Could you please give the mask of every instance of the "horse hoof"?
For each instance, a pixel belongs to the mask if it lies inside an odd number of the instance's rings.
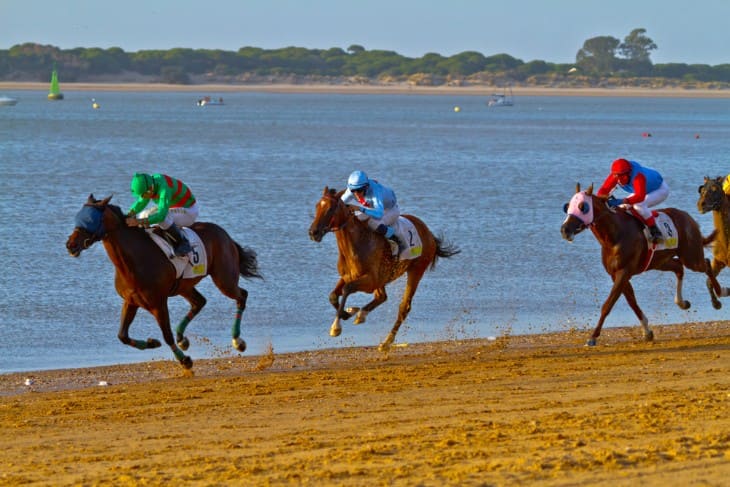
[[[389,352],[392,344],[384,342],[379,345],[378,350],[381,352]]]
[[[232,344],[235,349],[240,352],[244,352],[245,351],[247,346],[245,341],[238,337],[232,339]]]
[[[649,342],[653,342],[654,338],[654,336],[653,331],[649,330],[645,335],[645,341]]]
[[[680,309],[685,310],[689,309],[691,307],[691,303],[688,301],[686,300],[679,303],[678,302],[678,307],[679,305]]]
[[[188,350],[189,346],[189,341],[186,336],[185,338],[184,335],[182,338],[178,339],[177,343],[178,347],[184,351]]]
[[[146,342],[146,348],[149,349],[157,348],[161,347],[161,343],[158,339],[148,338]]]
[[[340,336],[342,330],[343,329],[339,328],[332,327],[329,333],[331,337],[336,337]]]
[[[718,310],[722,308],[722,303],[718,300],[713,300],[712,304],[714,309]]]
[[[596,340],[595,338],[592,338],[588,339],[585,345],[589,347],[593,347],[596,346]]]
[[[181,365],[186,369],[191,369],[193,365],[193,363],[192,359],[188,356],[184,356],[180,361]]]

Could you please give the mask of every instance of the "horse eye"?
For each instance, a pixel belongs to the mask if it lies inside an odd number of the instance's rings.
[[[580,211],[584,214],[587,214],[590,210],[590,209],[589,205],[585,202],[581,202],[578,207]]]
[[[569,204],[567,203],[565,203],[563,209],[563,210],[566,214],[568,212]]]

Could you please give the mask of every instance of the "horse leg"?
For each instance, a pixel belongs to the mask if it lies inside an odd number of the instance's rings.
[[[680,309],[686,310],[691,307],[691,303],[683,298],[682,293],[684,270],[684,264],[677,258],[673,258],[657,269],[663,271],[670,271],[675,273],[677,279],[675,296],[674,301]]]
[[[623,270],[613,276],[614,282],[613,286],[601,309],[601,314],[595,329],[591,336],[586,343],[587,346],[595,346],[597,338],[600,336],[601,330],[605,320],[629,281],[630,277],[629,273]]]
[[[329,302],[338,312],[337,316],[345,321],[360,310],[356,307],[350,307],[341,311],[340,310],[340,299],[343,293],[343,288],[345,284],[344,279],[340,278],[336,284],[335,288],[333,290],[329,295]]]
[[[387,294],[385,288],[383,287],[374,291],[372,300],[360,309],[354,308],[352,307],[347,309],[348,312],[356,312],[357,314],[353,323],[356,325],[364,323],[368,314],[377,307],[387,300]]]
[[[721,297],[725,297],[730,296],[730,288],[722,288],[716,278],[725,266],[725,263],[713,257],[711,264],[707,258],[706,261],[706,267],[705,271],[708,277],[706,283],[708,290],[710,294],[713,306],[716,309],[720,309],[722,306],[721,302],[716,298]],[[719,288],[719,292],[715,291]]]
[[[648,320],[638,305],[633,288],[629,280],[624,287],[623,294],[629,305],[636,315],[640,322],[644,333],[645,341],[653,341],[654,337],[653,332],[648,325]]]
[[[395,322],[391,330],[383,342],[379,346],[380,351],[385,352],[389,350],[403,321],[406,319],[411,309],[411,305],[412,299],[427,268],[428,262],[424,261],[422,265],[418,265],[411,267],[408,271],[407,281],[403,296],[400,304],[398,314]]]
[[[232,328],[232,344],[235,349],[240,352],[244,352],[246,349],[246,342],[240,338],[240,328],[243,312],[245,311],[248,295],[248,291],[239,287],[239,296],[236,300],[237,305],[237,309],[234,324]]]
[[[166,302],[164,302],[156,308],[150,310],[150,311],[157,321],[159,327],[162,332],[164,340],[170,348],[174,355],[185,369],[191,369],[193,364],[191,358],[185,355],[183,351],[178,348],[175,342],[171,328],[169,318],[169,312]]]
[[[342,331],[342,327],[340,322],[346,314],[349,319],[349,315],[344,311],[346,300],[350,293],[346,288],[344,285],[341,291],[342,295],[338,305],[335,318],[330,328],[329,336],[335,337],[339,336]]]
[[[207,302],[206,298],[193,287],[189,291],[179,294],[190,303],[191,307],[187,314],[183,318],[176,328],[176,341],[179,347],[184,351],[189,348],[189,340],[184,335],[186,328],[192,319],[200,312]]]
[[[121,342],[127,345],[131,346],[140,350],[157,348],[161,346],[160,341],[149,337],[146,341],[133,339],[128,336],[129,328],[136,315],[139,306],[136,306],[124,301],[121,314],[120,327],[118,333],[118,337]]]

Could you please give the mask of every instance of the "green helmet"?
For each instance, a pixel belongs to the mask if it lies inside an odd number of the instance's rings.
[[[130,187],[132,193],[137,196],[141,196],[151,189],[152,189],[154,184],[151,176],[145,173],[135,173],[132,179]]]

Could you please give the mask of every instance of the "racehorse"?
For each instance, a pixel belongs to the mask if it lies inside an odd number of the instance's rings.
[[[141,350],[161,347],[161,343],[155,339],[139,340],[128,337],[129,328],[140,307],[150,312],[155,318],[166,342],[183,367],[189,370],[192,366],[192,359],[182,352],[189,347],[189,340],[183,335],[187,325],[205,307],[206,299],[195,287],[205,275],[189,279],[177,279],[175,267],[142,228],[126,226],[125,215],[119,207],[109,203],[111,196],[98,201],[91,194],[76,217],[76,227],[67,240],[66,247],[71,256],[78,257],[82,251],[101,240],[108,255],[115,267],[115,287],[123,302],[118,337],[121,342]],[[246,347],[245,341],[240,338],[240,326],[248,295],[246,290],[238,286],[239,275],[245,278],[262,278],[258,271],[257,256],[253,250],[242,247],[231,238],[224,229],[212,223],[197,222],[190,227],[202,238],[207,256],[207,270],[214,283],[224,295],[236,301],[237,309],[232,332],[233,346],[242,353]],[[180,294],[192,307],[176,328],[176,344],[172,333],[167,302],[168,298]]]
[[[683,310],[689,309],[691,303],[682,298],[682,286],[684,267],[697,272],[705,272],[716,290],[720,288],[712,273],[709,260],[704,257],[704,246],[709,245],[715,236],[703,238],[698,223],[685,212],[674,208],[666,208],[658,211],[669,216],[676,226],[678,247],[671,249],[663,248],[657,249],[645,235],[643,222],[622,209],[609,208],[606,198],[593,195],[593,186],[582,192],[578,183],[574,197],[564,206],[567,216],[561,227],[562,237],[571,242],[575,236],[586,228],[590,228],[602,248],[602,264],[613,281],[613,286],[601,309],[601,313],[596,327],[586,344],[594,347],[604,322],[620,295],[623,295],[641,323],[646,341],[653,341],[654,335],[648,324],[648,320],[638,305],[630,280],[633,276],[648,270],[670,271],[675,273],[677,280],[676,292],[674,302]]]
[[[390,245],[382,235],[376,234],[367,227],[367,223],[356,218],[352,209],[340,199],[343,192],[325,187],[321,199],[317,202],[315,215],[309,229],[310,239],[319,243],[325,234],[331,231],[335,234],[339,252],[337,268],[340,277],[329,297],[329,301],[336,310],[336,317],[330,329],[330,336],[339,336],[342,330],[340,320],[346,320],[355,315],[354,325],[364,323],[368,313],[387,300],[385,286],[407,272],[407,281],[396,320],[390,332],[378,348],[382,351],[387,351],[393,342],[400,327],[410,311],[412,299],[424,274],[429,267],[433,270],[439,257],[448,258],[461,252],[455,245],[443,243],[443,239],[435,237],[421,220],[411,215],[403,215],[413,223],[422,241],[423,247],[421,255],[412,259],[401,260],[393,256]],[[356,292],[372,293],[374,299],[361,308],[353,307],[345,308],[348,296]]]
[[[711,266],[713,275],[717,277],[724,267],[730,265],[730,199],[723,190],[723,177],[712,179],[705,176],[704,184],[698,187],[700,195],[697,204],[699,212],[703,214],[709,211],[713,211],[713,219],[716,233],[716,237],[713,243],[713,258]],[[718,300],[708,279],[708,287],[714,302]],[[725,297],[730,296],[730,288],[723,288],[720,296]]]

